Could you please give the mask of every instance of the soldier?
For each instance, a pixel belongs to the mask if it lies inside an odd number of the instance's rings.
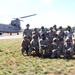
[[[32,36],[32,32],[29,28],[30,25],[28,24],[25,26],[28,28],[24,29],[23,33],[23,37],[25,34],[30,41],[31,41]]]
[[[55,24],[53,27],[53,31],[57,31],[57,26]]]
[[[64,58],[71,58],[73,55],[73,45],[69,38],[66,38],[63,50]]]
[[[41,34],[41,39],[39,39],[39,52],[40,52],[42,57],[45,55],[47,55],[49,51],[49,42],[48,38],[46,38],[45,34]],[[44,51],[43,52],[43,50],[44,50]]]
[[[33,32],[32,30],[32,35],[36,35],[37,41],[38,39],[38,38],[40,35],[37,29],[38,28],[34,28]]]
[[[60,54],[63,54],[63,52],[64,40],[62,39],[59,40],[61,41],[58,41],[59,48]]]
[[[29,38],[28,40],[26,35],[24,35],[23,40],[21,46],[22,46],[21,51],[23,56],[25,51],[26,51],[27,56],[28,54],[29,47],[28,49],[28,47],[30,44]]]
[[[55,58],[55,57],[59,58],[60,56],[60,52],[58,44],[58,39],[57,38],[53,38],[53,42],[51,47],[52,55],[51,53],[51,58]]]
[[[59,40],[60,43],[60,40],[64,40],[64,38],[65,34],[63,28],[62,30],[62,26],[60,26],[56,34],[57,34],[57,37]]]
[[[31,56],[31,53],[34,49],[37,56],[38,53],[39,55],[39,46],[38,39],[35,37],[38,37],[34,34],[32,37],[32,39],[30,43],[30,49],[29,47],[30,54]]]
[[[67,26],[65,34],[66,37],[65,38],[67,37],[70,38],[71,43],[72,41],[72,36],[73,32],[70,26]]]
[[[54,25],[53,27],[53,31],[56,38],[57,34],[56,36],[57,29],[57,25]]]
[[[53,41],[52,41],[54,37],[55,37],[54,32],[52,27],[51,26],[48,32],[47,31],[47,36],[49,40],[49,44],[50,42],[49,46],[50,54],[51,52],[51,45]]]
[[[73,47],[74,53],[75,55],[75,33],[73,33],[72,38]]]
[[[42,26],[40,32],[39,30],[40,37],[41,39],[41,34],[45,34],[43,35],[47,36],[47,33],[44,27],[45,26]]]
[[[53,28],[51,26],[48,32],[47,31],[47,36],[51,43],[52,43],[52,41],[55,35],[54,36]]]

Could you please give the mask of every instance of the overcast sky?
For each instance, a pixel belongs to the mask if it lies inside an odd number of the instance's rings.
[[[39,27],[44,26],[48,28],[54,25],[55,24],[56,24],[58,28],[60,26],[67,27],[67,25],[74,26],[75,26],[75,0],[0,0],[0,23],[1,23],[9,24],[11,22],[12,18],[20,17],[33,14],[38,14],[35,16],[22,19],[25,21],[23,22],[21,22],[21,27],[24,28],[26,27],[24,26],[28,23],[29,23],[31,28],[35,28],[36,27],[41,28]]]

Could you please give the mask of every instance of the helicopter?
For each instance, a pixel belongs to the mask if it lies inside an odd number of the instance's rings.
[[[18,36],[19,34],[19,33],[21,30],[21,26],[19,25],[21,25],[20,21],[24,21],[20,19],[25,18],[37,15],[38,14],[33,14],[31,15],[25,16],[17,18],[12,18],[15,20],[11,20],[11,23],[9,24],[1,24],[0,22],[0,35],[2,35],[2,33],[10,33],[11,36],[12,34],[13,33],[17,33]]]

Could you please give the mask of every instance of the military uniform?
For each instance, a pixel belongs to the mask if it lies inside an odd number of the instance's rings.
[[[55,34],[52,27],[51,27],[49,31],[47,31],[47,36],[49,40],[49,48],[51,54],[51,45],[53,41],[53,39],[55,36]]]
[[[53,38],[53,42],[51,46],[51,58],[57,57],[58,59],[60,56],[60,52],[59,48],[58,39],[57,38]]]
[[[65,43],[64,46],[63,50],[64,58],[68,58],[73,56],[73,44],[69,41],[71,40],[67,38]]]
[[[31,54],[31,53],[34,49],[35,51],[35,53],[38,54],[39,52],[39,45],[38,41],[35,34],[34,36],[33,34],[32,39],[30,43],[30,47],[29,49],[30,51],[30,56]]]
[[[38,40],[38,38],[40,35],[36,28],[32,31],[32,36],[35,35],[36,35],[36,39]]]
[[[29,26],[29,24],[25,25],[27,26],[27,29],[24,29],[23,33],[23,37],[25,34],[30,41],[32,37],[32,31],[28,28]]]
[[[43,55],[47,55],[49,51],[49,42],[48,38],[46,38],[45,34],[42,34],[41,37],[41,39],[39,39],[39,52],[41,53],[42,57]],[[44,49],[44,54],[43,52]]]
[[[65,34],[65,39],[66,37],[70,38],[71,43],[72,41],[72,36],[73,32],[70,26],[69,25],[66,29]]]
[[[57,31],[57,26],[55,24],[53,27],[53,31],[57,32],[55,31]]]
[[[53,27],[54,37],[57,37],[56,32],[57,34],[57,26],[55,24]]]
[[[39,30],[40,37],[41,39],[41,35],[44,34],[46,37],[47,35],[47,33],[43,26],[42,25],[40,32]]]
[[[55,36],[54,31],[53,33],[53,29],[52,26],[48,32],[47,30],[47,36],[51,43],[52,43],[52,41]]]
[[[72,38],[73,47],[74,53],[75,55],[75,33],[73,33]]]
[[[27,47],[31,44],[30,43],[29,39],[26,38],[26,35],[24,35],[24,38],[21,45],[22,46],[21,51],[24,56],[24,52],[26,51],[27,56],[28,54],[29,47]]]
[[[64,40],[65,33],[64,32],[62,29],[61,25],[59,28],[59,29],[56,34],[57,34],[57,39],[58,37],[60,43],[61,40]]]

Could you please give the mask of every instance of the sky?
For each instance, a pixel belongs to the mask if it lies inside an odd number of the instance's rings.
[[[33,14],[38,14],[35,16],[30,17],[26,18],[23,18],[24,22],[21,22],[21,27],[24,28],[27,26],[25,25],[29,23],[30,24],[30,28],[36,28],[34,27],[41,28],[39,27],[43,26],[47,28],[49,28],[55,24],[56,24],[58,28],[60,26],[67,27],[68,25],[73,26],[75,26],[75,0],[0,0],[0,23],[9,24],[13,18],[18,18],[24,16],[30,15]]]

